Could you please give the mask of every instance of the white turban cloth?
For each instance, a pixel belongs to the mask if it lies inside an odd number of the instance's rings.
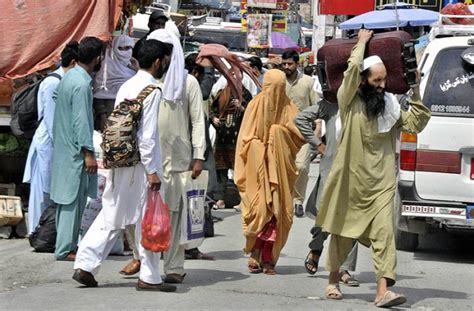
[[[187,75],[187,71],[185,70],[184,59],[184,53],[179,38],[176,34],[175,30],[176,26],[173,22],[167,22],[164,29],[159,29],[152,32],[146,39],[154,39],[165,43],[172,44],[173,48],[170,65],[168,70],[164,77],[163,94],[163,99],[170,101],[184,101],[185,97],[185,90]]]
[[[136,74],[135,70],[131,68],[132,49],[124,50],[119,50],[119,47],[124,47],[129,46],[133,48],[135,41],[130,37],[126,35],[120,35],[113,38],[111,45],[107,47],[104,60],[102,63],[101,68],[97,74],[95,79],[94,92],[94,97],[104,99],[115,99],[117,93],[122,84]]]

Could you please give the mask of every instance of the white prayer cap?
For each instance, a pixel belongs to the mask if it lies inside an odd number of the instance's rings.
[[[383,63],[382,59],[379,56],[376,55],[368,57],[363,60],[363,67],[362,71],[364,71],[371,67],[372,66],[376,64]]]

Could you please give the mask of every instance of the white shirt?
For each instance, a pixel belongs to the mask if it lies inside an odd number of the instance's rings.
[[[257,86],[251,78],[245,73],[243,73],[243,77],[242,84],[250,93],[254,98],[257,95],[259,91]],[[221,76],[212,87],[211,94],[212,98],[216,98],[219,92],[227,87],[228,83],[225,77]]]
[[[160,130],[160,141],[163,158],[163,166],[166,173],[173,172],[183,172],[189,170],[192,160],[197,159],[204,160],[204,155],[206,148],[204,123],[205,117],[202,102],[202,95],[198,81],[193,76],[188,74],[186,81],[186,98],[184,102],[178,101],[170,101],[163,99],[161,102],[161,109],[158,122]]]

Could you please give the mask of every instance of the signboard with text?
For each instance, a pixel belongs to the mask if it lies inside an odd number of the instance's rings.
[[[320,14],[325,15],[359,15],[374,10],[374,0],[360,0],[356,1],[338,0],[320,0]]]
[[[271,36],[272,18],[272,14],[248,14],[247,19],[247,46],[250,48],[254,48],[263,49],[270,48],[271,44]]]
[[[276,5],[276,9],[270,10],[272,17],[272,32],[286,32],[287,30],[288,7],[288,3],[284,0],[277,0]],[[247,8],[247,0],[241,0],[241,8],[240,12],[242,17],[241,22],[242,28],[242,32],[247,32],[247,17],[249,14]],[[257,9],[259,8],[254,8]]]
[[[247,6],[250,7],[262,8],[275,9],[277,8],[277,0],[248,0],[247,2]]]
[[[415,5],[419,8],[421,9],[425,9],[434,11],[438,12],[442,9],[444,2],[447,2],[444,0],[406,0],[405,3]],[[375,7],[376,7],[387,4],[391,4],[394,2],[391,0],[375,0]],[[462,2],[464,1],[460,1],[458,2]]]

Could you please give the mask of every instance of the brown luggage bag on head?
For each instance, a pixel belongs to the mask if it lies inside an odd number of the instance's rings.
[[[394,31],[379,34],[375,34],[366,47],[365,57],[376,55],[382,58],[388,73],[386,91],[396,94],[405,94],[410,88],[410,86],[416,83],[416,70],[417,66],[414,45],[411,35],[403,31]],[[347,62],[350,56],[352,49],[358,41],[357,37],[352,39],[335,39],[327,41],[318,52],[317,57],[318,76],[323,89],[324,97],[331,102],[337,102],[337,91],[342,82],[344,72],[348,66]]]

